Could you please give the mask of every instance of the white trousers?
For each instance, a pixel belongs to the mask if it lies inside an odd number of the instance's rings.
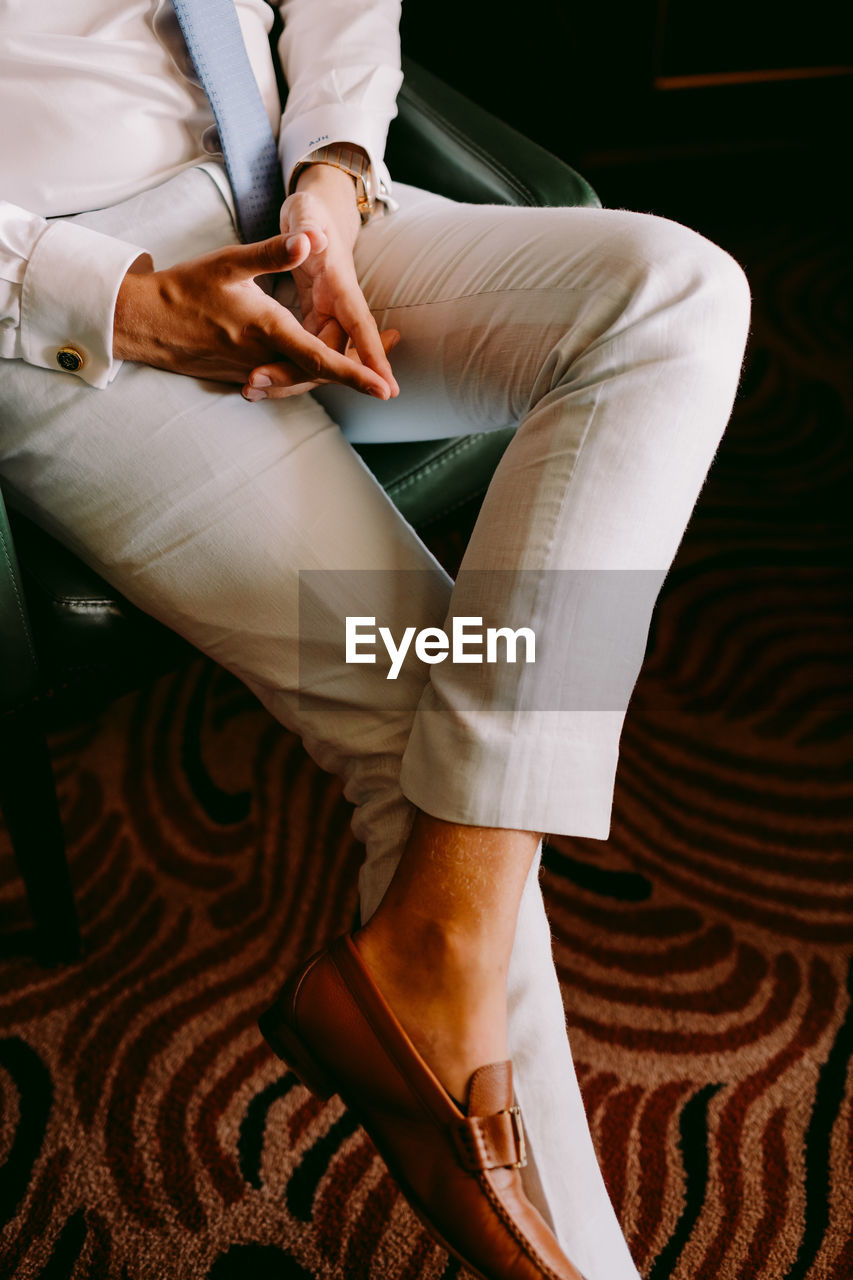
[[[9,361],[2,371],[0,471],[19,503],[128,596],[241,677],[281,722],[297,731],[318,763],[342,776],[367,853],[360,883],[363,914],[369,917],[387,886],[411,824],[414,804],[445,820],[606,838],[624,707],[641,661],[654,591],[608,623],[608,635],[579,631],[579,643],[621,666],[621,693],[594,702],[519,697],[517,706],[494,668],[407,662],[393,684],[382,664],[341,669],[340,649],[313,634],[310,677],[299,677],[300,579],[332,583],[339,614],[375,615],[398,637],[405,627],[442,626],[449,611],[550,628],[572,655],[577,617],[585,612],[575,586],[618,570],[659,584],[679,542],[732,407],[748,323],[748,289],[734,260],[695,233],[656,217],[619,211],[468,206],[401,186],[400,210],[363,228],[355,252],[360,281],[380,328],[398,327],[403,337],[392,357],[401,397],[385,404],[339,387],[284,401],[247,404],[237,390],[127,363],[107,391],[92,390],[73,376]],[[569,1255],[590,1280],[626,1280],[637,1276],[599,1173],[572,1064],[536,867],[523,897],[510,974],[510,1044],[533,1160],[527,1172],[529,1195],[548,1212]],[[346,442],[402,440],[462,434],[520,424],[484,501],[456,590]],[[79,221],[147,247],[160,267],[236,240],[231,213],[210,174],[197,169],[112,209],[79,215]],[[277,296],[296,306],[292,280],[285,276]],[[554,573],[573,575],[569,592],[553,591]],[[310,632],[313,595],[302,594],[303,624]]]

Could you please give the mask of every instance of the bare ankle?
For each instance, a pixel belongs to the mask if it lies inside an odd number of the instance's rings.
[[[511,946],[501,942],[497,933],[479,925],[472,927],[456,920],[446,921],[414,912],[406,914],[404,922],[383,916],[380,911],[355,938],[357,944],[367,959],[372,959],[384,968],[392,967],[402,972],[415,985],[421,977],[433,985],[445,978],[452,983],[464,974],[466,985],[480,985],[501,981],[505,984]]]

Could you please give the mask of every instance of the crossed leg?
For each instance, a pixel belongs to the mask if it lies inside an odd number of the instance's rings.
[[[697,236],[658,219],[589,210],[514,210],[460,206],[404,188],[401,212],[366,228],[356,250],[362,285],[382,327],[397,326],[404,337],[393,359],[402,397],[382,406],[333,387],[297,400],[248,404],[222,387],[126,365],[108,393],[93,392],[68,376],[15,365],[4,378],[3,475],[22,503],[132,599],[241,676],[282,722],[297,730],[319,763],[341,774],[368,854],[361,881],[363,918],[372,916],[398,865],[417,808],[451,828],[475,828],[606,836],[624,704],[544,709],[535,698],[515,707],[495,668],[405,665],[391,698],[379,663],[369,679],[328,666],[325,679],[299,686],[299,571],[334,571],[337,612],[383,615],[392,627],[443,625],[447,614],[481,614],[483,583],[506,624],[533,625],[582,644],[576,621],[587,577],[569,578],[566,592],[543,591],[549,573],[649,572],[658,582],[672,558],[731,408],[745,334],[748,298],[737,266]],[[521,899],[517,927],[500,933],[508,979],[509,1040],[533,1153],[527,1190],[548,1208],[568,1253],[591,1280],[635,1275],[600,1179],[574,1076],[536,872],[529,839],[508,883]],[[355,439],[403,439],[522,424],[492,484],[455,589],[353,454],[333,420]],[[157,192],[84,220],[149,247],[161,263],[233,240],[229,213],[207,175],[192,171]],[[646,593],[620,654],[627,692],[639,667],[653,594]],[[406,901],[398,881],[380,922]],[[498,837],[492,851],[497,869],[509,847]],[[428,868],[409,856],[407,870],[417,880]],[[364,569],[372,571],[369,609],[364,602]]]

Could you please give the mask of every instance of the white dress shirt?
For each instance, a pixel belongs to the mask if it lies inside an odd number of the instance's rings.
[[[116,297],[124,275],[145,248],[54,218],[112,205],[155,186],[187,168],[221,155],[213,114],[195,74],[170,0],[0,0],[0,211],[0,354],[56,370],[58,349],[70,343],[86,357],[78,375],[95,387],[106,387],[121,364],[112,357],[112,324]],[[285,188],[296,165],[315,148],[328,142],[350,142],[366,149],[379,182],[391,189],[382,157],[400,83],[399,0],[285,0],[279,5],[285,25],[278,49],[289,91],[282,116],[268,36],[274,15],[265,0],[235,0],[249,58],[279,144]]]

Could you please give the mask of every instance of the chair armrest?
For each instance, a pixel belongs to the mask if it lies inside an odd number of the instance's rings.
[[[21,582],[17,559],[3,499],[0,492],[0,713],[18,705],[34,696],[38,690],[38,669]]]
[[[391,124],[386,154],[392,177],[460,201],[522,205],[568,206],[581,205],[600,207],[599,199],[589,183],[570,166],[457,91],[411,59],[403,57],[404,82],[398,98],[398,116]]]

